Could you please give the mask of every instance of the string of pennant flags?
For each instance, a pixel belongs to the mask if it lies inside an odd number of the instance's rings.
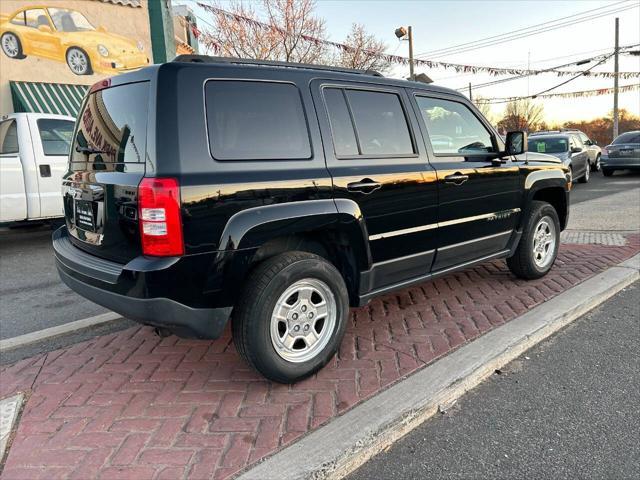
[[[430,68],[437,68],[453,70],[459,73],[469,73],[473,74],[484,73],[492,76],[511,75],[531,76],[546,73],[552,73],[560,77],[574,75],[581,72],[556,69],[544,69],[540,70],[532,69],[502,68],[486,66],[469,65],[423,59],[414,59],[414,65]],[[231,20],[256,28],[273,31],[286,35],[289,33],[275,26],[241,15],[230,12],[211,5],[198,2],[198,6],[215,15],[222,15]],[[188,27],[192,31],[193,35],[201,41],[216,54],[222,52],[222,47],[211,34],[200,29],[191,22],[186,21]],[[342,43],[305,35],[300,35],[304,41],[318,45],[323,44],[343,52],[356,52],[355,48]],[[380,54],[373,51],[368,53],[389,63],[400,65],[409,65],[409,59],[400,55],[390,54]],[[617,75],[613,72],[586,72],[585,76],[597,78],[613,78]],[[640,78],[640,72],[619,72],[617,77],[623,79]],[[589,59],[591,61],[597,61],[611,54],[607,54]]]
[[[527,97],[507,97],[485,98],[477,98],[473,101],[478,104],[506,103],[529,98],[534,99],[565,98],[570,98],[589,97],[607,95],[613,94],[615,89],[613,87],[607,88],[559,93],[552,93],[536,95],[532,95]],[[640,90],[640,83],[638,84],[632,84],[618,87],[618,92],[622,93],[631,91]]]

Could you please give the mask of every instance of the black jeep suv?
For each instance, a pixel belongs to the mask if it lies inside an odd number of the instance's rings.
[[[81,295],[138,322],[186,337],[217,338],[230,318],[235,343],[242,356],[266,378],[289,383],[311,374],[326,364],[338,348],[348,320],[348,307],[365,305],[371,298],[481,262],[503,257],[517,276],[530,279],[546,275],[556,259],[560,232],[567,224],[569,204],[568,170],[554,157],[523,153],[527,144],[524,132],[510,132],[505,143],[475,107],[459,93],[435,86],[386,78],[375,73],[305,65],[192,56],[102,81],[91,87],[78,118],[63,189],[66,224],[52,236],[57,265],[62,281]]]

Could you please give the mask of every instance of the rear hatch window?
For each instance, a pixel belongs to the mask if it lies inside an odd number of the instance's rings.
[[[100,90],[89,95],[79,119],[78,129],[71,155],[71,162],[76,163],[92,163],[92,170],[111,170],[110,165],[121,163],[143,163],[146,149],[146,138],[148,95],[148,82],[141,82]],[[74,166],[75,170],[83,166]]]
[[[69,169],[63,180],[63,191],[66,222],[74,244],[87,251],[98,256],[123,263],[141,254],[137,207],[138,196],[137,187],[144,175],[146,148],[149,82],[140,82],[103,89],[89,94],[78,117],[75,135],[71,147]]]

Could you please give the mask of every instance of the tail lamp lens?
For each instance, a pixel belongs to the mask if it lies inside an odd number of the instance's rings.
[[[172,178],[144,178],[138,187],[139,216],[142,246],[144,255],[155,256],[178,256],[184,254],[184,247],[180,206],[180,193],[178,181]]]

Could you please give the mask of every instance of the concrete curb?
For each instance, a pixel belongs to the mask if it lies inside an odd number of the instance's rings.
[[[106,313],[64,324],[25,334],[7,339],[0,340],[0,352],[6,352],[48,339],[71,333],[75,333],[82,330],[106,324],[122,318],[122,316],[113,312]]]
[[[467,391],[473,388],[494,372],[530,348],[605,301],[624,288],[640,278],[640,253],[632,258],[589,279],[459,349],[363,403],[245,472],[237,476],[238,480],[323,479],[339,479],[353,471],[436,413],[440,409],[445,410]]]

